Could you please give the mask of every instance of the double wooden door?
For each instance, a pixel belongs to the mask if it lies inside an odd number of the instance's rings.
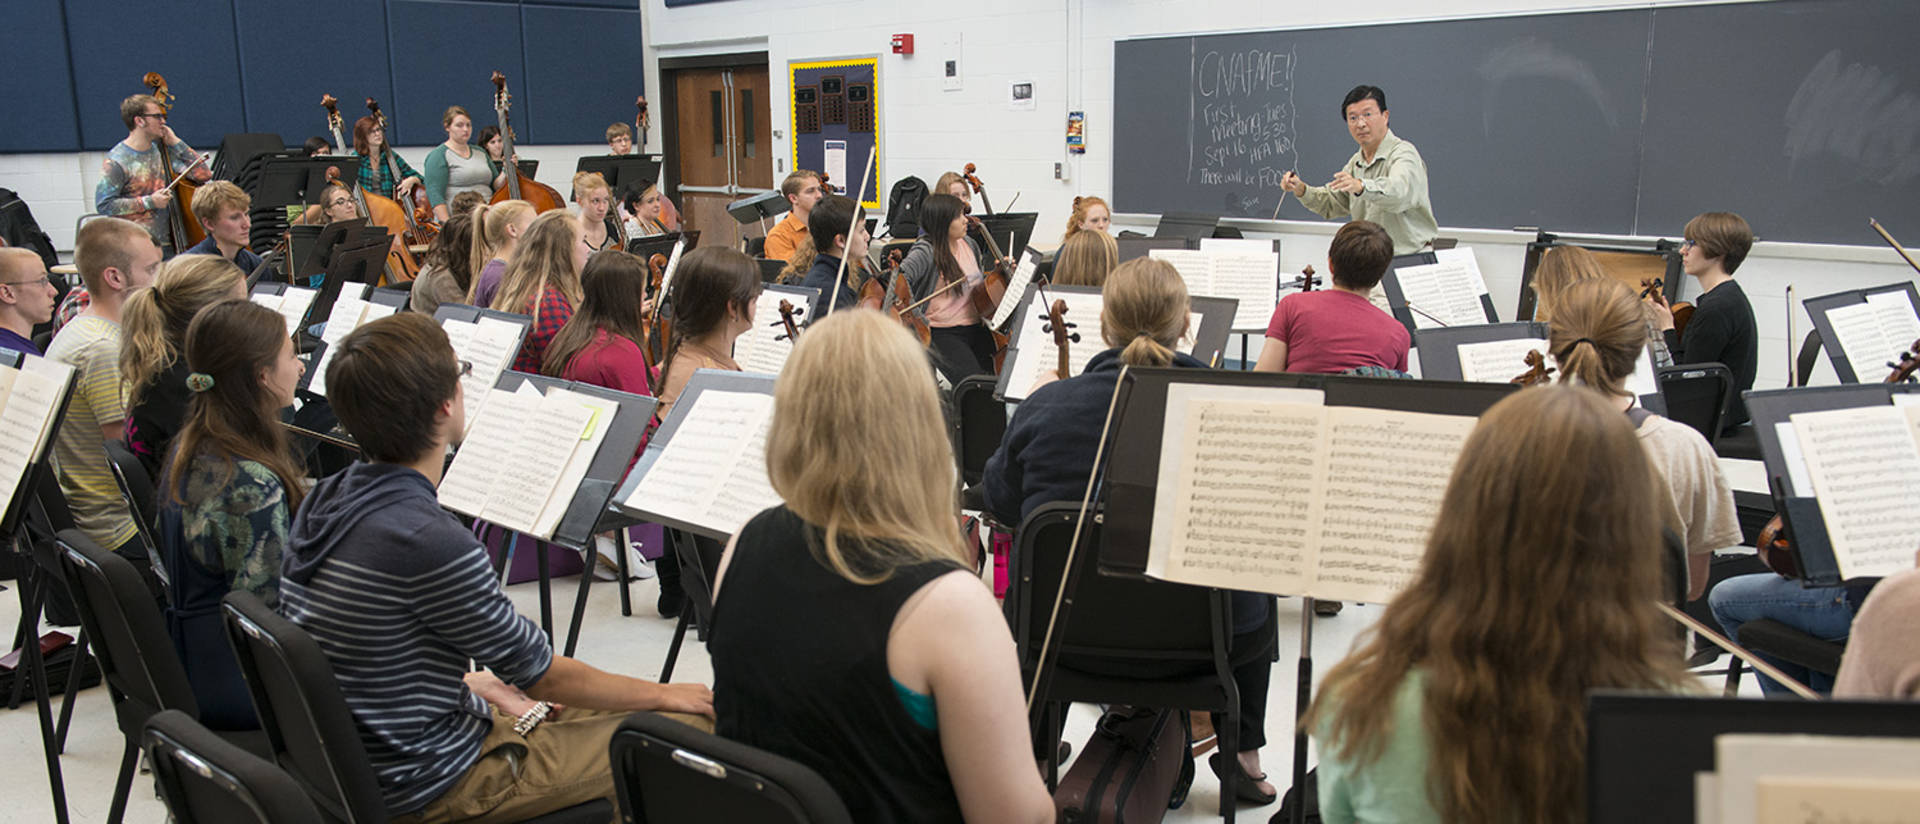
[[[725,244],[739,249],[744,228],[725,211],[728,203],[774,189],[768,68],[763,64],[674,70],[673,74],[678,142],[676,155],[683,228],[701,231],[701,245]],[[750,235],[759,236],[755,226]]]

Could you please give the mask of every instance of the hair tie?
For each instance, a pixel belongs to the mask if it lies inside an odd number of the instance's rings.
[[[186,386],[195,393],[209,391],[214,385],[214,379],[210,374],[199,372],[192,372],[187,377]]]
[[[1584,343],[1588,344],[1597,348],[1597,344],[1592,339],[1585,337],[1580,337],[1571,342],[1555,356],[1559,359],[1564,360],[1568,358],[1579,344]]]
[[[1082,196],[1075,196],[1073,203],[1073,208],[1078,209],[1082,202]]]

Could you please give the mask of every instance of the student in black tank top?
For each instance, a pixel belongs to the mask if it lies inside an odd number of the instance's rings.
[[[787,503],[759,514],[734,537],[719,568],[709,648],[715,672],[717,734],[798,760],[817,771],[837,790],[856,820],[865,822],[946,821],[1047,822],[1054,819],[1053,803],[1035,768],[1012,638],[991,595],[969,569],[958,529],[957,477],[925,351],[892,320],[868,309],[836,313],[808,327],[780,375],[766,450],[770,482]]]

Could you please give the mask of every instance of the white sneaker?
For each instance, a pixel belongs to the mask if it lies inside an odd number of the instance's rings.
[[[656,574],[652,562],[648,561],[641,553],[641,544],[637,542],[630,542],[628,546],[629,558],[629,572],[632,577],[638,580],[652,579]]]

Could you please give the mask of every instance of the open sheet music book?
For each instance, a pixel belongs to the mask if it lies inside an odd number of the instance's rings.
[[[457,358],[472,364],[472,370],[461,378],[465,397],[468,431],[472,432],[484,407],[492,397],[491,391],[518,353],[526,330],[525,326],[497,317],[481,315],[475,322],[446,317],[441,322]]]
[[[1033,289],[1014,318],[1008,353],[996,391],[1004,400],[1017,401],[1026,398],[1043,375],[1058,368],[1058,352],[1048,324],[1048,311],[1053,300],[1064,300],[1068,306],[1064,318],[1070,333],[1079,338],[1068,343],[1070,376],[1082,374],[1093,357],[1109,348],[1103,336],[1103,297],[1098,287],[1052,287]],[[1187,333],[1177,344],[1177,350],[1203,360],[1199,340],[1207,314],[1190,310]],[[1216,318],[1222,317],[1226,310],[1216,310]]]
[[[289,337],[298,333],[309,308],[319,293],[318,290],[304,287],[286,286],[283,292],[276,294],[268,292],[257,291],[250,294],[249,299],[253,302],[274,310],[282,315],[286,322]]]
[[[391,315],[398,310],[393,306],[372,302],[366,299],[373,292],[373,287],[361,284],[344,284],[330,311],[321,335],[322,345],[308,374],[308,392],[322,396],[326,394],[325,375],[338,343],[352,331],[365,323]]]
[[[1915,567],[1916,536],[1920,536],[1920,483],[1920,406],[1870,406],[1791,414],[1791,428],[1832,547],[1834,557],[1842,579],[1883,576]]]
[[[530,381],[516,390],[488,389],[488,398],[447,471],[438,491],[438,500],[445,508],[529,535],[550,539],[571,503],[620,405],[617,401],[556,388],[542,392]]]
[[[1489,291],[1469,251],[1463,260],[1456,250],[1448,250],[1449,254],[1435,263],[1400,267],[1390,273],[1396,278],[1407,305],[1410,309],[1415,328],[1427,328],[1483,324],[1491,322],[1482,301]]]
[[[998,330],[1006,328],[1008,322],[1024,300],[1026,295],[1034,286],[1034,276],[1039,264],[1039,253],[1029,247],[1024,253],[993,316],[988,324],[990,329]]]
[[[1853,367],[1857,378],[1864,383],[1884,377],[1889,369],[1883,365],[1898,360],[1920,337],[1920,317],[1904,291],[1869,293],[1864,303],[1830,308],[1825,315],[1837,339],[1834,343]]]
[[[1271,319],[1277,302],[1278,254],[1273,252],[1179,250],[1175,249],[1152,249],[1149,257],[1167,261],[1178,270],[1192,295],[1233,298],[1238,302],[1232,330],[1265,330]]]
[[[27,469],[45,456],[62,404],[72,380],[73,369],[63,363],[31,355],[22,355],[20,366],[0,365],[0,517],[11,510],[14,498],[25,482]]]
[[[783,300],[794,307],[794,323],[803,329],[815,315],[814,308],[819,296],[818,289],[783,286],[766,286],[756,301],[753,325],[735,340],[733,354],[734,358],[744,372],[779,375],[796,342],[788,339],[779,309]]]
[[[1528,352],[1537,352],[1548,358],[1549,342],[1542,338],[1516,338],[1459,345],[1457,349],[1461,371],[1461,380],[1472,382],[1505,383],[1529,370],[1524,358]]]
[[[1415,576],[1455,461],[1477,418],[1358,407],[1327,407],[1322,390],[1175,383],[1168,387],[1158,486],[1146,573],[1157,578],[1196,585],[1385,604]]]
[[[767,380],[750,392],[719,385],[741,377],[736,373],[702,369],[696,372],[647,451],[650,458],[657,447],[658,457],[635,468],[644,472],[622,503],[622,507],[666,521],[684,523],[717,535],[732,535],[757,513],[782,502],[768,480],[765,449],[773,411],[772,380]]]

